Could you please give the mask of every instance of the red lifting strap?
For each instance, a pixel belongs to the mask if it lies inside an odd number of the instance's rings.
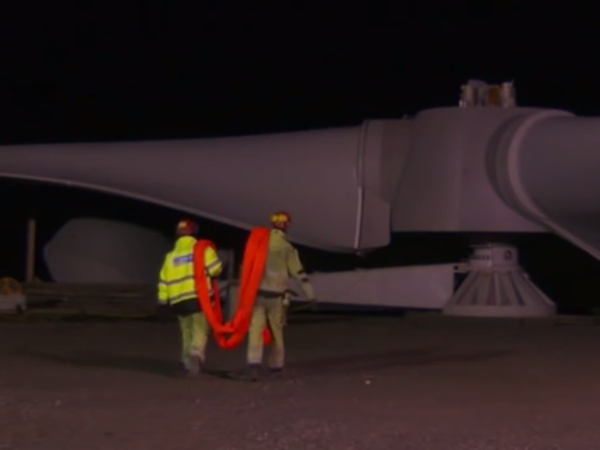
[[[208,240],[198,240],[194,248],[194,272],[200,306],[205,315],[217,342],[220,347],[230,349],[235,347],[242,342],[249,328],[255,301],[264,270],[267,256],[270,230],[264,227],[257,227],[252,230],[246,243],[242,265],[242,271],[235,313],[229,322],[223,324],[223,319],[219,295],[217,279],[212,279],[212,289],[214,297],[214,303],[210,297],[206,277],[204,255],[207,247],[212,247],[216,252],[216,247],[214,243]],[[263,331],[263,341],[268,345],[271,341],[272,337],[267,325]]]

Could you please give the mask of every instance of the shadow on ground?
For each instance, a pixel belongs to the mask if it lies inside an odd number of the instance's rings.
[[[286,321],[290,324],[299,325],[311,324],[347,322],[355,321],[362,318],[358,316],[342,315],[311,315],[289,314]]]
[[[180,364],[176,361],[158,358],[135,355],[128,355],[108,354],[96,352],[84,353],[78,353],[67,355],[62,355],[50,354],[39,352],[20,352],[19,354],[34,358],[43,359],[61,364],[65,364],[83,367],[102,368],[111,368],[119,370],[126,370],[142,372],[169,377],[177,377],[180,371]]]
[[[288,365],[293,373],[304,376],[317,375],[333,375],[359,373],[384,369],[395,369],[401,367],[409,367],[424,366],[436,364],[456,364],[475,363],[508,356],[512,352],[506,349],[500,350],[482,351],[466,353],[454,353],[443,348],[422,348],[373,354],[375,353],[294,361],[290,361]],[[142,372],[173,378],[181,376],[181,368],[178,361],[142,356],[110,354],[95,352],[82,354],[58,355],[30,352],[20,352],[21,355],[48,360],[59,363],[84,367],[104,368]],[[207,367],[207,373],[218,378],[229,378],[238,371],[230,367],[225,368]]]
[[[371,370],[390,369],[401,367],[412,367],[438,364],[469,363],[475,363],[504,357],[510,355],[511,351],[506,349],[463,353],[455,353],[443,348],[423,348],[388,352],[376,354],[368,354],[329,358],[315,359],[295,362],[292,367],[301,372],[313,372],[323,374],[362,372]]]
[[[25,356],[73,366],[122,370],[146,373],[169,378],[181,378],[184,374],[180,362],[172,359],[164,359],[153,357],[134,355],[128,355],[108,354],[99,352],[77,353],[66,355],[51,354],[40,352],[23,351],[17,353],[21,356]],[[217,368],[209,366],[203,370],[208,375],[220,378],[231,378],[231,374],[239,371],[232,368]]]

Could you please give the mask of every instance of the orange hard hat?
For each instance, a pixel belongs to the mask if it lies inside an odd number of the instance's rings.
[[[270,219],[272,227],[283,230],[287,229],[291,223],[291,216],[288,212],[284,211],[279,211],[272,214]]]
[[[193,220],[189,219],[183,219],[177,224],[176,233],[177,236],[187,236],[196,234],[198,229],[197,225]]]

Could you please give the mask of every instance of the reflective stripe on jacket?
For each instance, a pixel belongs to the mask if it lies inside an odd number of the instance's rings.
[[[179,238],[176,242],[173,250],[167,254],[160,273],[160,277],[158,289],[158,298],[160,303],[165,304],[175,305],[187,300],[197,300],[196,284],[194,274],[194,268],[193,253],[196,242],[195,238],[188,236],[184,236]],[[209,292],[212,294],[210,277],[217,277],[221,272],[223,266],[214,249],[207,247],[204,256],[205,267]]]

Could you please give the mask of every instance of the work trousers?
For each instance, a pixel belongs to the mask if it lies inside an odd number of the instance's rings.
[[[259,292],[256,300],[249,328],[248,335],[247,364],[262,364],[264,346],[263,341],[263,330],[267,323],[272,335],[272,347],[269,356],[268,366],[273,369],[283,369],[285,354],[283,331],[285,323],[285,317],[286,309],[284,305],[284,296],[261,296]]]
[[[206,317],[201,311],[189,314],[177,316],[180,328],[182,341],[182,361],[186,368],[189,368],[190,357],[199,357],[203,362],[205,359],[205,351],[208,339],[209,327]]]

